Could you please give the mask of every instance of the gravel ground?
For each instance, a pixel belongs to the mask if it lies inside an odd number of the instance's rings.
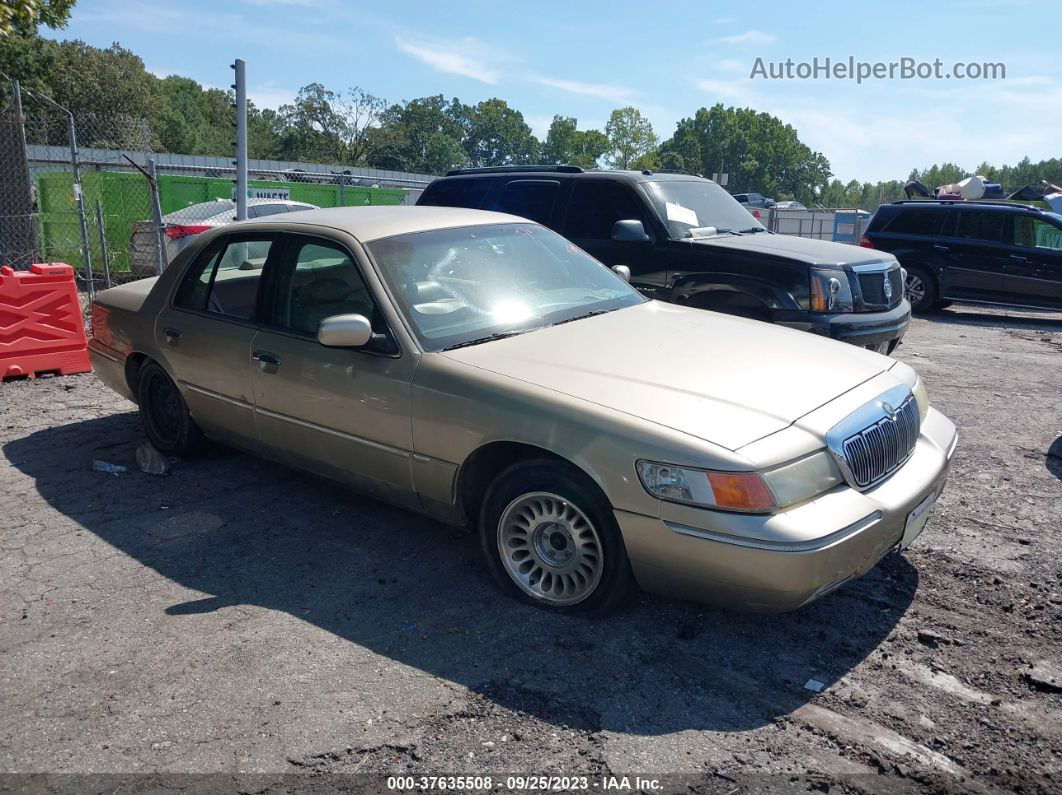
[[[0,503],[5,519],[0,551],[0,772],[26,774],[142,774],[120,778],[0,777],[0,789],[128,791],[211,786],[269,791],[350,786],[385,788],[385,774],[493,774],[496,786],[512,773],[589,776],[588,789],[603,789],[608,775],[662,777],[661,788],[697,792],[804,791],[1062,791],[1062,566],[1062,319],[964,307],[915,321],[898,355],[923,374],[933,403],[956,421],[962,435],[949,483],[926,533],[904,556],[890,555],[866,577],[791,615],[743,615],[645,595],[619,616],[593,621],[552,616],[498,596],[468,536],[309,477],[220,448],[161,477],[139,472],[134,455],[143,438],[133,406],[104,389],[91,375],[6,383],[0,393]],[[127,466],[121,475],[92,470],[94,458]],[[810,678],[826,684],[817,695],[803,686]],[[196,780],[179,773],[222,774]]]

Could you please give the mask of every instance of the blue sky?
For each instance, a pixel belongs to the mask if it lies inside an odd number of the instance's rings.
[[[391,101],[441,93],[470,103],[498,95],[517,108],[540,137],[555,113],[578,118],[580,127],[602,127],[612,108],[634,103],[650,118],[661,140],[670,136],[677,121],[719,101],[773,113],[796,127],[803,141],[826,155],[840,179],[904,179],[910,169],[949,160],[971,168],[986,160],[995,164],[1062,156],[1062,4],[1054,0],[962,0],[820,3],[624,2],[620,0],[393,2],[371,0],[78,0],[67,29],[48,34],[105,47],[116,41],[138,53],[152,73],[185,75],[212,87],[231,83],[230,61],[237,56],[246,59],[250,96],[259,106],[274,107],[290,100],[301,86],[316,80],[337,91],[356,85]],[[756,57],[771,61],[850,58],[861,62],[942,59],[946,72],[956,63],[1003,62],[1006,80],[880,80],[861,84],[840,80],[750,80]]]

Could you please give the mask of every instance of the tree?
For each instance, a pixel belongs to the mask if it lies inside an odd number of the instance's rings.
[[[76,0],[0,0],[0,36],[9,36],[16,32],[26,34],[35,33],[40,24],[53,29],[65,27]]]
[[[369,130],[380,121],[386,106],[384,101],[355,86],[342,95],[327,89],[321,83],[312,83],[301,88],[294,103],[282,106],[277,113],[284,122],[280,147],[283,154],[291,159],[321,160],[330,162],[357,165],[364,163],[369,139]]]
[[[462,115],[464,119],[464,147],[470,166],[491,166],[515,164],[531,164],[539,157],[540,145],[520,112],[510,108],[504,100],[493,98],[479,103],[475,106],[464,106]]]
[[[729,174],[728,188],[743,191],[756,191],[778,198],[791,196],[805,203],[816,202],[823,191],[831,174],[829,162],[821,153],[814,152],[799,140],[796,130],[776,117],[747,108],[741,109],[717,104],[710,109],[700,108],[692,118],[681,119],[674,135],[660,146],[659,159],[667,167],[683,168],[708,175],[721,171]]]
[[[372,167],[437,174],[465,164],[467,156],[462,146],[464,135],[464,106],[456,99],[448,101],[440,94],[393,105],[384,112],[379,126],[372,131],[367,146],[367,163]]]
[[[649,167],[655,162],[653,156],[657,143],[657,138],[649,121],[632,105],[613,111],[606,125],[604,133],[608,140],[610,149],[606,155],[606,161],[612,168],[627,169]]]
[[[553,118],[543,146],[541,160],[545,164],[568,164],[588,168],[595,168],[601,158],[609,148],[609,140],[604,134],[597,130],[578,131],[576,118],[557,116]]]

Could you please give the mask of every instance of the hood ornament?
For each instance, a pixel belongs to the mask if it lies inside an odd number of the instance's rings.
[[[884,295],[887,300],[891,299],[893,294],[893,290],[889,276],[886,272],[883,276],[883,287]]]

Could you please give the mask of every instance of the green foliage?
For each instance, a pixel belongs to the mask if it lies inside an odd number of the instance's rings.
[[[65,27],[76,0],[0,0],[0,36],[8,36],[16,33],[27,34],[35,33],[40,24],[53,29]]]
[[[700,108],[693,117],[680,120],[674,135],[659,148],[661,167],[686,169],[709,176],[721,171],[729,174],[728,189],[736,191],[753,191],[777,198],[792,197],[806,203],[813,201],[824,189],[831,174],[829,163],[823,155],[813,151],[800,141],[794,128],[773,116],[746,108],[725,107],[719,103],[710,109]]]
[[[608,140],[610,148],[605,157],[607,163],[610,167],[620,169],[636,169],[654,167],[656,159],[655,152],[658,140],[649,121],[632,105],[612,111],[604,132]]]
[[[878,203],[903,197],[900,180],[875,183],[832,179],[828,159],[801,143],[795,129],[769,114],[717,104],[679,122],[672,137],[659,146],[650,122],[632,106],[613,111],[604,130],[579,130],[575,118],[555,116],[543,143],[536,139],[521,113],[496,97],[471,106],[439,95],[390,104],[355,86],[340,94],[317,82],[302,88],[293,102],[276,110],[248,107],[249,152],[252,158],[308,161],[440,174],[457,167],[563,162],[592,169],[602,162],[617,168],[676,168],[709,175],[721,169],[729,173],[730,191],[758,191],[780,200],[794,198],[810,205],[875,209]],[[115,115],[146,120],[155,150],[230,157],[233,151],[233,92],[206,88],[188,78],[173,76],[160,79],[147,72],[140,57],[116,44],[103,50],[78,41],[55,41],[36,36],[36,25],[62,26],[74,0],[0,1],[0,18],[31,20],[12,23],[12,33],[0,37],[0,70],[19,79],[27,92],[49,96],[79,118],[78,134],[81,144],[135,148],[144,144],[142,126],[121,127]],[[1012,167],[983,163],[972,171],[950,162],[909,173],[932,188],[979,172],[1009,191],[1044,180],[1062,184],[1062,160],[1057,158],[1034,163],[1027,158]],[[44,109],[27,95],[27,114]],[[57,135],[65,141],[65,118]]]
[[[609,150],[610,143],[606,135],[597,130],[578,131],[577,120],[571,117],[554,116],[542,148],[541,162],[547,164],[566,164],[579,166],[585,168],[595,168],[604,154]]]

